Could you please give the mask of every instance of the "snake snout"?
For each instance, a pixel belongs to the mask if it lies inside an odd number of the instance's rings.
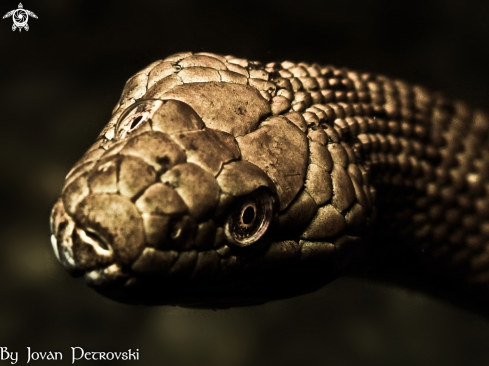
[[[95,270],[101,270],[114,265],[120,268],[131,264],[140,254],[145,244],[143,221],[140,214],[134,204],[126,197],[114,194],[89,194],[80,201],[75,212],[71,216],[67,211],[62,199],[56,204],[52,214],[52,240],[53,248],[58,259],[74,275]]]

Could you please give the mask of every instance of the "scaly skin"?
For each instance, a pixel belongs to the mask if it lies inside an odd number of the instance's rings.
[[[128,80],[111,119],[94,144],[66,177],[65,187],[51,214],[52,243],[59,261],[74,275],[83,274],[89,284],[108,297],[129,303],[170,304],[217,307],[258,303],[311,291],[394,245],[421,256],[423,262],[459,286],[485,296],[489,279],[489,210],[488,203],[489,179],[488,119],[484,114],[413,85],[373,74],[353,72],[342,68],[286,62],[266,64],[205,53],[180,53],[155,62]]]

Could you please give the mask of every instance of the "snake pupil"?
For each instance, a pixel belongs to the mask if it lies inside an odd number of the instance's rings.
[[[247,206],[243,212],[242,216],[242,220],[243,224],[248,225],[249,225],[254,221],[255,217],[255,211],[253,207],[251,206]]]

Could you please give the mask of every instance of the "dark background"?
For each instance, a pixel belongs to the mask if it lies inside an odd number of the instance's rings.
[[[489,365],[489,323],[485,319],[416,292],[372,282],[343,278],[312,294],[261,306],[215,312],[168,307],[131,307],[106,300],[66,274],[50,251],[48,219],[50,210],[62,186],[64,175],[93,141],[108,120],[126,79],[149,63],[178,51],[206,51],[264,61],[286,60],[316,62],[387,74],[443,91],[451,97],[463,99],[489,111],[489,3],[459,0],[397,1],[316,0],[208,1],[137,1],[25,0],[22,5],[40,18],[29,20],[30,31],[11,32],[12,18],[0,22],[0,345],[21,353],[18,366],[26,363],[26,349],[64,352],[63,364],[70,364],[70,346],[78,346],[90,351],[139,349],[141,365],[427,365]],[[0,1],[0,16],[18,7],[18,1]]]

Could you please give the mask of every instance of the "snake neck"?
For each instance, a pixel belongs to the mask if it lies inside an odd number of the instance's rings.
[[[351,179],[363,182],[368,201],[376,214],[374,236],[371,242],[375,253],[397,251],[402,256],[406,253],[412,253],[430,268],[448,275],[456,282],[489,292],[489,207],[488,202],[489,184],[485,184],[489,179],[489,117],[483,113],[469,108],[464,103],[452,101],[440,94],[432,93],[421,87],[383,76],[315,65],[283,63],[267,65],[269,71],[277,70],[280,77],[271,79],[277,86],[277,95],[289,99],[291,110],[301,113],[307,123],[309,140],[322,142],[316,137],[319,126],[326,133],[328,146],[340,145],[348,157],[349,165],[345,168]],[[341,162],[341,157],[335,156],[332,148],[334,164]],[[289,80],[290,88],[282,87],[283,79]],[[272,101],[272,112],[274,107],[275,97]],[[281,104],[275,101],[275,108]]]
[[[351,144],[360,163],[368,174],[378,209],[376,223],[378,235],[373,239],[373,245],[379,245],[384,253],[395,252],[401,258],[409,252],[435,272],[449,275],[451,281],[487,293],[489,288],[489,212],[488,199],[489,185],[485,184],[489,179],[488,116],[479,111],[472,110],[462,103],[450,101],[438,94],[431,94],[422,88],[378,77],[373,84],[375,92],[371,102],[372,110],[370,116],[364,116],[364,127],[359,129],[357,134],[351,134],[351,122],[346,119],[334,121],[336,126],[341,126],[345,141]]]

